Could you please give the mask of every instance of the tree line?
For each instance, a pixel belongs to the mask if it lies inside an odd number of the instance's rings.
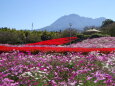
[[[114,21],[110,19],[106,19],[102,24],[101,27],[96,28],[98,27],[94,27],[102,32],[98,34],[99,33],[93,34],[87,34],[86,36],[85,32],[84,34],[85,30],[81,32],[80,33],[77,29],[73,28],[69,29],[71,28],[68,28],[62,31],[61,30],[59,31],[40,31],[32,30],[34,31],[28,30],[18,30],[5,27],[0,28],[0,43],[3,44],[7,44],[5,43],[12,44],[20,44],[33,43],[42,41],[47,40],[58,38],[67,37],[72,36],[81,38],[82,39],[88,38],[93,36],[95,35],[99,36],[98,35],[104,36],[106,35],[111,36],[115,36],[115,23]],[[87,29],[93,28],[91,27],[87,27]],[[71,35],[70,34],[71,32]]]

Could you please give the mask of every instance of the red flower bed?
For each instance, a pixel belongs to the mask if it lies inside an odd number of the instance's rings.
[[[64,47],[0,47],[0,51],[7,51],[5,52],[10,51],[16,50],[23,51],[32,51],[30,52],[36,51],[49,52],[89,52],[94,51],[107,52],[115,51],[115,48],[70,48],[66,47],[68,48]]]
[[[64,47],[12,47],[4,46],[0,46],[0,51],[4,52],[16,50],[23,51],[31,51],[31,52],[35,51],[50,52],[88,52],[95,51],[108,52],[115,51],[115,48],[78,48]],[[77,37],[73,37],[69,38],[71,37],[65,37],[67,38],[62,38],[49,40],[35,43],[27,44],[25,45],[59,45],[70,42],[71,41],[77,39]]]
[[[64,37],[66,38],[61,38],[49,40],[39,42],[35,43],[25,44],[28,45],[60,45],[68,43],[78,38],[76,37]]]

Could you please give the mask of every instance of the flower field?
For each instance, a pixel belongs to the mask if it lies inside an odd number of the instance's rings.
[[[63,45],[63,44],[68,43],[78,38],[76,37],[65,37],[67,38],[62,38],[49,40],[36,43],[34,43],[23,45],[13,45],[5,44],[1,44],[0,49],[1,52],[6,52],[15,50],[24,51],[29,51],[33,52],[36,51],[40,52],[38,51],[47,52],[86,52],[97,51],[106,52],[110,52],[115,50],[115,37],[105,37],[92,39],[88,39],[83,41],[76,44],[67,45]]]
[[[0,86],[114,86],[115,84],[115,74],[114,76],[115,70],[114,66],[115,58],[115,52],[112,52],[108,54],[104,54],[99,52],[91,52],[86,55],[84,55],[81,53],[69,53],[69,52],[65,54],[59,53],[48,53],[50,54],[43,53],[39,53],[35,55],[34,55],[29,52],[27,54],[20,52],[15,52],[17,51],[10,53],[4,53],[0,54]]]
[[[115,48],[115,37],[102,37],[100,38],[88,39],[78,43],[74,44],[68,45],[68,47],[79,47],[84,48],[82,47],[87,48]]]
[[[28,45],[60,45],[71,42],[73,40],[77,39],[77,37],[64,37],[66,38],[61,38],[49,40],[39,42],[35,43],[25,44]]]
[[[68,45],[64,45],[64,44],[76,39],[78,39],[74,37],[70,38],[69,37],[67,38],[63,38],[50,40],[41,42],[28,44],[24,45],[17,45],[1,44],[0,47],[0,86],[115,86],[115,37],[105,37],[93,39],[88,39],[83,41],[79,43]],[[97,43],[97,48],[96,46]]]

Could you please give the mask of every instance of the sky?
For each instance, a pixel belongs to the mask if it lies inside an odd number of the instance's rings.
[[[0,27],[3,27],[14,28],[18,30],[31,30],[32,28],[32,22],[33,24],[33,29],[39,29],[50,25],[59,18],[65,15],[76,14],[77,14],[81,16],[93,18],[104,17],[108,19],[110,19],[115,20],[115,0],[0,0]]]

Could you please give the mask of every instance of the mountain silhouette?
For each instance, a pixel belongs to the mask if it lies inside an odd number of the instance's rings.
[[[102,17],[93,19],[94,18],[82,17],[76,14],[69,14],[71,15],[66,15],[61,17],[55,21],[55,22],[50,25],[43,28],[37,30],[41,30],[44,31],[42,30],[53,31],[57,31],[66,29],[70,27],[69,24],[71,23],[72,24],[72,28],[78,29],[79,30],[83,30],[84,28],[85,27],[90,26],[94,26],[98,27],[102,25],[102,22],[107,18]]]

